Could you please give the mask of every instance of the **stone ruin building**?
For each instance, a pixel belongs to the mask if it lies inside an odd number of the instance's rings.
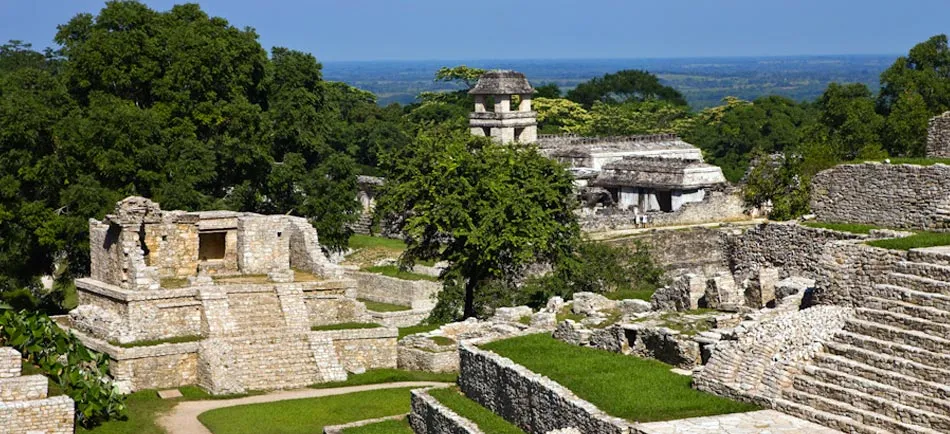
[[[930,119],[929,123],[926,150],[927,157],[950,158],[950,111]]]
[[[76,280],[79,306],[58,321],[75,333],[87,346],[110,356],[112,375],[123,390],[157,389],[196,384],[214,394],[237,393],[252,390],[301,387],[316,383],[346,379],[347,373],[396,366],[396,329],[389,327],[312,332],[312,327],[347,322],[386,322],[386,318],[375,318],[356,297],[371,298],[374,292],[385,297],[378,301],[393,302],[402,295],[407,306],[417,301],[430,304],[432,294],[381,283],[385,276],[349,271],[329,262],[322,252],[315,229],[306,219],[287,215],[266,215],[227,211],[193,212],[161,210],[157,204],[145,198],[130,197],[117,204],[115,211],[102,221],[90,220],[91,276]],[[407,310],[413,321],[399,326],[417,323],[429,310]]]
[[[534,90],[522,73],[513,71],[493,70],[483,74],[477,83],[468,93],[474,97],[475,107],[469,121],[472,134],[491,138],[502,143],[518,142],[523,143],[534,143],[537,139],[537,113],[530,109]],[[516,109],[512,110],[514,96],[519,98]],[[488,105],[488,97],[492,99],[492,106]]]

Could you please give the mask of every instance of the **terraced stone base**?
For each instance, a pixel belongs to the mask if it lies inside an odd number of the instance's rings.
[[[756,434],[760,433],[781,434],[797,434],[801,433],[816,434],[829,434],[840,433],[838,431],[801,419],[772,410],[764,410],[753,412],[732,414],[639,424],[635,429],[641,434]]]

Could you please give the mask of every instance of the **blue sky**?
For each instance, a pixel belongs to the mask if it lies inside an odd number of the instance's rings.
[[[950,0],[783,0],[480,0],[476,1],[430,0],[207,0],[199,2],[207,13],[224,17],[237,27],[254,26],[264,47],[281,46],[314,53],[321,61],[343,60],[625,58],[840,54],[899,54],[934,34],[950,32]],[[22,39],[39,48],[52,44],[56,27],[80,12],[97,12],[105,3],[101,0],[0,0],[0,41]],[[153,9],[166,10],[182,0],[146,0]]]

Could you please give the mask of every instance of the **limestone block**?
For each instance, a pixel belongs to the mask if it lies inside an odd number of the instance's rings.
[[[553,338],[575,345],[589,345],[592,331],[586,327],[571,320],[565,320],[558,324],[553,334]]]
[[[628,299],[626,300],[621,300],[619,306],[621,313],[625,316],[630,316],[651,311],[652,307],[651,303],[643,300],[635,299]]]
[[[21,374],[21,353],[10,347],[0,347],[0,378],[7,378],[16,377]]]
[[[518,306],[516,307],[502,307],[496,309],[492,320],[503,322],[520,322],[522,318],[531,316],[533,312],[531,308],[527,306]]]
[[[713,277],[707,280],[705,295],[706,303],[706,307],[719,310],[728,311],[736,311],[742,302],[742,297],[734,278],[730,273],[724,272],[720,272]]]
[[[783,279],[776,283],[775,290],[775,296],[778,303],[791,296],[799,296],[799,299],[808,289],[814,289],[816,281],[813,279],[797,276],[793,276],[788,278]]]
[[[544,311],[535,313],[531,316],[530,327],[538,329],[549,330],[554,330],[557,324],[556,319],[556,314],[549,312],[542,312]]]
[[[554,296],[549,299],[546,305],[545,310],[552,313],[558,313],[564,305],[565,303],[564,299],[559,296]]]
[[[616,301],[608,299],[602,295],[588,292],[579,292],[574,294],[572,309],[573,313],[583,315],[591,315],[611,309],[616,308],[618,304]]]
[[[690,273],[678,277],[669,285],[659,289],[655,292],[651,300],[654,310],[662,310],[683,311],[698,308],[700,299],[705,295],[706,287],[706,282],[700,276]]]
[[[779,273],[778,269],[770,267],[765,267],[759,269],[749,278],[744,281],[745,305],[753,308],[760,309],[769,306],[774,308],[775,302],[775,286],[779,279]]]

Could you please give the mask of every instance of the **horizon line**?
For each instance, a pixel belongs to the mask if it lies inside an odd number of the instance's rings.
[[[691,60],[714,59],[778,59],[801,58],[844,57],[901,57],[904,53],[841,53],[837,54],[804,54],[782,55],[739,55],[717,56],[689,56],[667,57],[565,57],[561,58],[529,57],[518,58],[512,57],[490,58],[423,58],[409,59],[389,58],[367,59],[343,59],[325,60],[317,59],[322,63],[359,63],[382,62],[476,62],[503,61],[602,61],[647,60]]]

